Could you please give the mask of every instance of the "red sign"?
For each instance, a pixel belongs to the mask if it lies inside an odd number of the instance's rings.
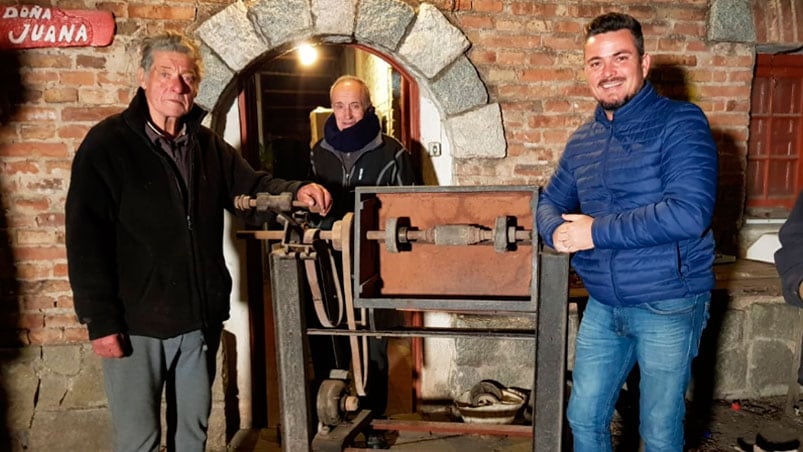
[[[105,46],[111,43],[115,28],[112,12],[83,10],[64,10],[34,5],[13,5],[0,8],[0,49],[12,49],[54,47],[89,46]]]

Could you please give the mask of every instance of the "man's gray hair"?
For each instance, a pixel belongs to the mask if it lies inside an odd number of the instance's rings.
[[[154,53],[159,51],[176,52],[187,55],[196,64],[199,79],[203,76],[203,64],[199,49],[196,43],[186,35],[176,32],[169,31],[161,34],[146,37],[142,40],[141,47],[141,58],[140,67],[146,72],[150,71],[154,60]]]

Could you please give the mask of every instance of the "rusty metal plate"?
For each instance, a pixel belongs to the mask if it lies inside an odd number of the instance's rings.
[[[499,299],[531,300],[534,273],[533,244],[517,245],[513,251],[496,252],[493,242],[475,245],[437,245],[425,243],[411,243],[408,251],[391,252],[383,241],[371,242],[366,239],[367,229],[384,229],[389,219],[406,217],[412,227],[422,230],[440,225],[469,224],[492,230],[499,216],[514,217],[519,228],[532,231],[537,238],[534,227],[534,207],[537,202],[538,189],[532,187],[389,187],[363,188],[358,193],[357,210],[363,216],[354,239],[360,242],[361,251],[358,260],[360,292],[357,297],[391,299],[425,298],[475,300]]]

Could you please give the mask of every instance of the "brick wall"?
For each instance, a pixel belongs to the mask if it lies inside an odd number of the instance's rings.
[[[594,105],[585,86],[581,67],[582,27],[593,16],[613,9],[626,11],[640,19],[644,25],[646,50],[653,55],[653,79],[665,94],[694,101],[707,112],[722,155],[719,219],[720,243],[726,247],[741,216],[753,51],[754,45],[706,41],[708,0],[612,2],[461,0],[432,1],[473,43],[468,55],[489,90],[491,101],[500,102],[507,143],[507,158],[456,161],[454,173],[457,184],[541,184],[548,178],[569,134],[588,117]],[[102,48],[35,49],[2,54],[6,97],[21,102],[10,110],[4,107],[0,141],[0,190],[5,214],[0,256],[1,306],[0,345],[64,343],[86,340],[86,333],[74,320],[66,269],[63,208],[72,154],[88,128],[100,119],[123,108],[133,92],[137,39],[148,33],[165,29],[190,31],[231,2],[124,2],[56,1],[56,7],[67,9],[99,9],[113,12],[118,26],[112,45]],[[770,2],[775,10],[756,1],[759,37],[775,43],[797,40],[796,26],[790,32],[782,9],[796,2]]]
[[[716,0],[593,1],[565,0],[432,0],[445,16],[465,33],[473,47],[466,53],[489,90],[490,100],[501,104],[507,149],[506,158],[456,160],[454,170],[456,184],[542,184],[548,178],[570,133],[588,118],[594,106],[584,82],[581,65],[582,27],[590,18],[609,10],[625,11],[639,18],[644,25],[646,50],[653,55],[653,80],[664,94],[697,102],[707,114],[719,145],[721,157],[720,191],[716,222],[720,244],[728,252],[741,219],[744,194],[744,172],[750,93],[755,44],[708,41],[709,15]],[[232,1],[52,1],[47,3],[63,9],[99,9],[113,12],[117,27],[113,43],[105,48],[71,48],[0,51],[0,199],[3,209],[0,224],[0,348],[72,344],[86,341],[86,330],[75,321],[66,268],[63,209],[73,153],[89,127],[106,116],[123,109],[134,92],[137,38],[163,29],[191,31]],[[803,0],[779,0],[771,2],[753,1],[757,42],[793,46],[801,43],[799,11],[803,11]],[[350,3],[336,0],[310,0],[329,4]],[[0,5],[18,4],[17,0],[0,0]]]

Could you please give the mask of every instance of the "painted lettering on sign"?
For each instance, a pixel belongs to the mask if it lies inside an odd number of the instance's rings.
[[[86,46],[104,46],[110,44],[114,33],[114,19],[111,12],[82,10],[63,10],[35,5],[13,5],[3,7],[0,16],[0,49],[49,47]]]

